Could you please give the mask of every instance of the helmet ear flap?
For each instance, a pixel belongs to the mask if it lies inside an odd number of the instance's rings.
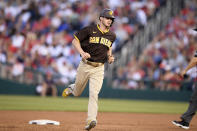
[[[114,21],[114,19],[112,19],[112,23],[111,23],[110,27],[113,25]]]

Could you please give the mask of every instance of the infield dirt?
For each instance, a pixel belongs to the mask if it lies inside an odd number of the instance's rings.
[[[0,111],[0,131],[83,131],[84,129],[86,116],[87,112],[66,112],[44,111]],[[99,112],[98,117],[98,122],[97,126],[93,129],[90,131],[182,131],[185,129],[182,129],[173,125],[172,125],[171,121],[174,120],[179,120],[179,118],[180,114],[158,114],[124,113],[117,113]],[[60,126],[52,125],[31,125],[27,123],[31,120],[36,120],[38,119],[46,119],[58,121],[60,122]],[[191,123],[191,125],[189,131],[197,131],[197,117],[194,117],[194,118]]]

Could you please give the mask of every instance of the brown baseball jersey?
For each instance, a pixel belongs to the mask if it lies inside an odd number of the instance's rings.
[[[107,53],[109,49],[110,48],[111,48],[114,41],[115,41],[116,37],[115,33],[111,32],[113,31],[108,30],[105,32],[104,32],[100,29],[99,25],[90,25],[80,30],[74,34],[75,39],[76,39],[80,42],[82,50],[83,48],[84,52],[86,52],[90,54],[91,58],[87,59],[88,60],[94,62],[98,62],[105,63],[107,60]]]

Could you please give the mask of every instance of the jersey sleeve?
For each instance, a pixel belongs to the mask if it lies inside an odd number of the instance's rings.
[[[89,35],[89,31],[90,29],[89,28],[91,27],[87,27],[83,28],[74,34],[75,39],[76,39],[80,42],[86,39]]]

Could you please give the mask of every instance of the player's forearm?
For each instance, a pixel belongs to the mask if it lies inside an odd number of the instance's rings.
[[[74,39],[73,38],[72,44],[79,53],[82,54],[84,52],[83,49],[82,49],[80,44],[78,40]]]
[[[113,55],[112,54],[112,48],[110,48],[107,53],[108,57],[108,62],[109,64],[113,63],[115,59]]]
[[[188,65],[185,69],[185,73],[186,72],[190,69],[195,66],[197,66],[197,57],[193,57],[189,64]]]
[[[108,56],[112,56],[112,48],[110,48],[107,53]]]

